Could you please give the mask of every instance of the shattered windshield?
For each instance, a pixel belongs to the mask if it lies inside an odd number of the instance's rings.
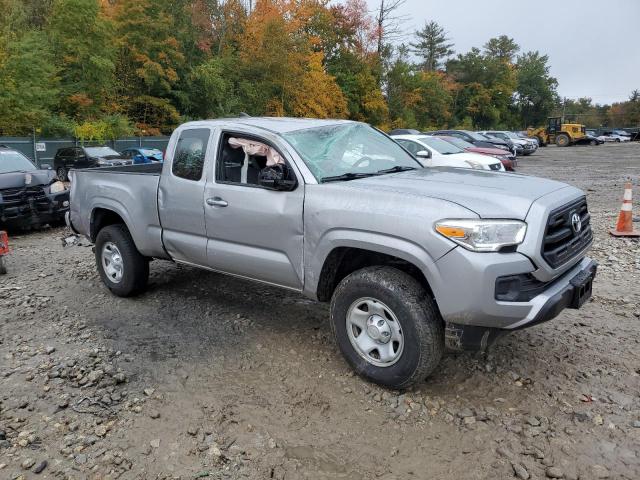
[[[17,152],[5,151],[0,150],[0,173],[6,173],[24,171],[33,171],[37,169],[31,161],[23,155]]]
[[[339,179],[349,179],[358,176],[381,174],[410,169],[421,168],[420,164],[405,150],[394,141],[368,125],[356,123],[349,123],[299,130],[283,134],[284,138],[293,146],[319,181],[327,180],[331,177],[347,177]]]

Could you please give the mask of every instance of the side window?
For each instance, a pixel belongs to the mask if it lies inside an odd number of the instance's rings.
[[[414,142],[406,140],[399,140],[399,143],[408,150],[414,155],[416,155],[418,151],[422,150],[426,150],[424,148],[420,148],[420,146]]]
[[[74,154],[75,152],[75,157],[79,159],[84,158],[85,156],[84,150],[81,148],[76,148]]]
[[[208,141],[210,136],[210,129],[206,128],[200,128],[198,129],[190,129],[182,131],[178,140],[172,164],[172,172],[175,176],[186,179],[196,181],[200,180],[202,176]]]
[[[224,133],[221,137],[216,169],[216,181],[223,183],[234,183],[255,186],[259,185],[259,172],[268,166],[273,167],[279,165],[285,166],[286,162],[275,148],[265,142],[239,134]],[[291,173],[286,169],[287,174]]]

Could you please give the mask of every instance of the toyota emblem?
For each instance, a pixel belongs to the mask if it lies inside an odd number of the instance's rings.
[[[575,233],[579,233],[582,229],[582,224],[581,219],[578,213],[573,213],[571,217],[571,220],[572,228]]]

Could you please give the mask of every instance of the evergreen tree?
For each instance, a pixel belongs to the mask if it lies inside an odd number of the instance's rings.
[[[437,70],[442,66],[443,60],[450,56],[454,53],[453,46],[446,34],[445,29],[434,21],[426,23],[423,29],[415,32],[418,41],[411,44],[413,51],[421,60],[421,68],[426,71],[433,71]]]

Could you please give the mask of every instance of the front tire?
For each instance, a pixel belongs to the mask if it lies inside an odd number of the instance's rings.
[[[444,350],[444,335],[443,322],[434,301],[418,281],[409,275],[392,267],[377,266],[360,269],[343,279],[334,292],[331,303],[331,325],[337,344],[348,363],[358,374],[375,383],[394,389],[404,389],[423,380],[436,369]]]
[[[95,253],[97,268],[103,282],[116,296],[127,297],[141,293],[146,288],[149,274],[149,260],[139,253],[126,226],[122,224],[114,224],[103,228],[97,235],[95,246]]]

